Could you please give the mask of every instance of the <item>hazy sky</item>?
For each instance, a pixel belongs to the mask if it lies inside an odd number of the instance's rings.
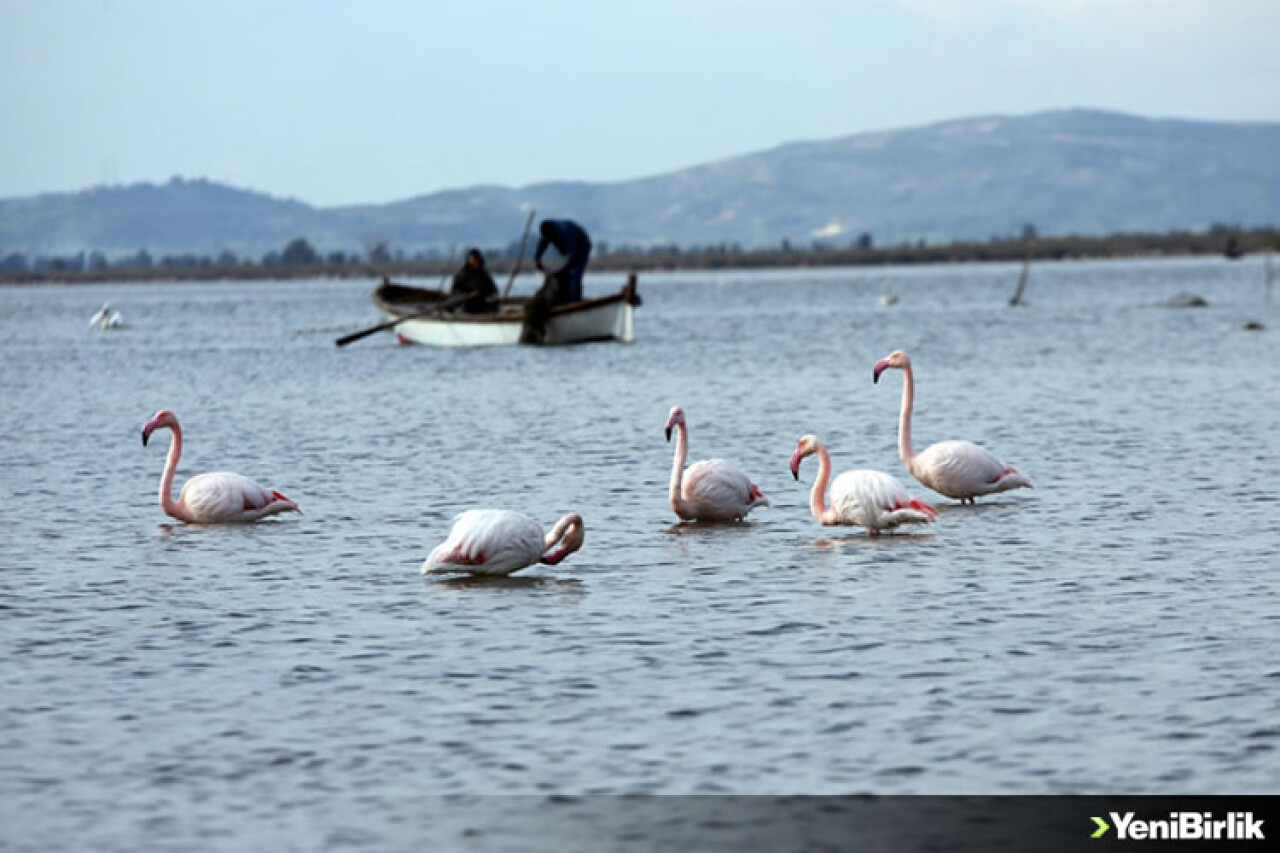
[[[556,179],[607,181],[652,175],[802,139],[820,139],[975,115],[1089,106],[1163,117],[1280,121],[1280,2],[1276,0],[563,0],[298,0],[0,0],[0,198],[180,176],[203,177],[323,206],[396,200],[438,190],[488,183],[516,186]]]

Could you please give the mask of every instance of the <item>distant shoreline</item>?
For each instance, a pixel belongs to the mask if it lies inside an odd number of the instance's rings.
[[[1280,228],[1232,229],[1215,228],[1204,232],[1132,233],[1093,237],[1072,236],[995,239],[988,241],[960,241],[944,244],[910,244],[872,248],[789,248],[746,250],[719,248],[684,250],[671,246],[644,252],[614,252],[592,254],[589,270],[597,272],[636,272],[758,269],[801,267],[915,265],[921,264],[1075,260],[1216,255],[1237,258],[1270,250],[1280,252]],[[426,278],[451,274],[458,264],[440,260],[376,263],[234,264],[199,263],[185,266],[113,267],[86,269],[0,270],[0,284],[22,285],[131,282],[278,281],[324,278],[379,279],[385,277]],[[497,279],[510,274],[511,259],[496,259],[489,267]],[[527,259],[521,270],[527,272],[534,269]]]

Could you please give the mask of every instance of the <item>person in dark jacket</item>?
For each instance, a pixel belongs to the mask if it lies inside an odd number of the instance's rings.
[[[464,266],[453,277],[451,292],[452,298],[467,297],[462,306],[462,310],[468,313],[492,313],[496,311],[498,290],[485,265],[484,257],[478,249],[472,247],[467,253]]]
[[[534,254],[535,266],[546,275],[546,281],[527,304],[521,338],[523,343],[542,343],[546,320],[553,306],[577,302],[583,299],[582,281],[592,248],[588,234],[579,224],[567,219],[558,220],[546,219],[540,225],[540,238]]]
[[[540,238],[535,253],[535,265],[538,269],[548,273],[548,277],[557,283],[553,293],[552,305],[581,301],[583,297],[582,279],[588,262],[592,246],[587,231],[571,220],[557,220],[547,219],[540,224]],[[543,259],[548,250],[553,247],[564,265],[558,269],[551,269],[544,266]]]

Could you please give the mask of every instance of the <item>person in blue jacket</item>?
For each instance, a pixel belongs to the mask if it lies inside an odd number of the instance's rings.
[[[535,266],[546,275],[546,280],[527,305],[521,339],[524,343],[541,343],[544,337],[545,323],[552,306],[581,301],[583,297],[582,279],[589,259],[592,246],[587,232],[575,222],[565,219],[546,219],[540,225],[540,238],[534,254]]]
[[[590,255],[592,244],[586,231],[575,222],[565,219],[560,220],[548,219],[540,223],[540,238],[534,256],[536,267],[557,283],[551,301],[552,305],[581,301],[583,292],[582,280]],[[549,248],[554,248],[558,259],[562,264],[557,270],[544,265],[543,259]]]

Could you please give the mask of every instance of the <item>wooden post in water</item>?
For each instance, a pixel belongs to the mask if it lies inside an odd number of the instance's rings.
[[[1014,292],[1008,303],[1010,307],[1019,307],[1025,304],[1022,301],[1023,294],[1029,275],[1030,258],[1029,255],[1024,259],[1024,262],[1019,279]]]

